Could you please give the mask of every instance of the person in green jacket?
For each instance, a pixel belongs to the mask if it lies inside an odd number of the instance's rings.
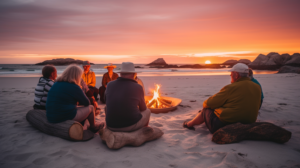
[[[232,67],[231,72],[231,84],[224,86],[220,91],[203,102],[203,108],[197,115],[194,119],[188,122],[186,120],[183,124],[183,127],[190,129],[195,130],[194,126],[199,124],[205,123],[211,133],[213,133],[223,126],[234,123],[240,122],[244,124],[254,123],[256,121],[261,103],[261,87],[257,84],[251,81],[249,77],[249,70],[248,66],[242,63],[238,63]]]
[[[253,71],[250,67],[249,69],[249,77],[251,80],[253,82],[257,84],[261,87],[261,103],[260,108],[263,102],[264,96],[261,85],[253,76]]]

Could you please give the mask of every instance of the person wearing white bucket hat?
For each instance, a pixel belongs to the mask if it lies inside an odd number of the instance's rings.
[[[259,85],[251,81],[248,76],[249,70],[248,66],[239,62],[230,69],[231,75],[231,84],[224,86],[220,91],[203,102],[203,108],[197,115],[194,119],[188,122],[186,120],[183,124],[183,128],[196,129],[192,126],[199,125],[205,122],[205,123],[211,133],[213,133],[223,126],[234,123],[240,122],[244,124],[254,123],[256,121],[261,102],[261,89]]]
[[[105,107],[106,115],[106,120],[107,128],[112,131],[125,132],[129,132],[137,130],[143,127],[148,125],[150,117],[151,112],[146,106],[144,98],[144,92],[142,86],[137,83],[135,79],[137,72],[135,71],[134,64],[130,62],[123,62],[121,68],[119,72],[121,77],[117,78],[117,80],[109,82],[106,89],[106,109]]]
[[[108,72],[104,74],[103,73],[102,81],[102,85],[99,89],[100,101],[103,103],[107,102],[105,100],[105,95],[104,97],[106,89],[108,83],[117,79],[119,76],[118,74],[113,72],[113,69],[116,68],[116,65],[114,65],[111,63],[110,63],[106,66],[103,67],[108,70]]]

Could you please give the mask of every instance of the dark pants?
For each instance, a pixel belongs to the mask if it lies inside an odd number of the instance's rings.
[[[96,87],[93,87],[89,86],[89,88],[93,93],[93,97],[94,95],[95,100],[98,100],[97,95],[98,97],[99,91]]]
[[[106,87],[102,86],[99,88],[100,101],[103,103],[106,103],[105,96]]]
[[[218,130],[219,129],[227,125],[227,124],[222,123],[219,119],[215,114],[213,109],[203,108],[202,111],[204,120],[207,127],[212,134]]]
[[[33,108],[36,109],[46,110],[45,106],[42,106],[34,104]]]

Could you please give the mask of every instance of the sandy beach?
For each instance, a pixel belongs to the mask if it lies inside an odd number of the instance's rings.
[[[13,168],[26,167],[30,168],[41,167],[81,168],[104,167],[169,167],[173,168],[196,167],[230,167],[267,168],[300,167],[300,83],[300,74],[257,74],[253,76],[261,83],[265,97],[264,102],[259,112],[258,121],[270,122],[280,126],[292,132],[292,137],[289,142],[282,144],[264,141],[243,141],[239,143],[224,145],[215,144],[211,140],[212,136],[204,124],[197,127],[195,132],[182,127],[183,121],[192,119],[202,107],[202,103],[210,96],[216,93],[224,86],[230,83],[230,75],[200,76],[163,76],[141,77],[145,85],[146,93],[150,95],[150,88],[154,89],[154,84],[161,84],[161,95],[166,96],[180,98],[182,102],[178,109],[172,112],[161,114],[151,114],[149,126],[162,128],[164,135],[159,139],[146,143],[139,147],[124,147],[118,150],[110,150],[106,145],[102,143],[98,134],[92,140],[85,142],[73,142],[45,134],[35,129],[27,122],[25,115],[33,107],[34,90],[38,77],[0,77],[0,168]],[[104,109],[105,105],[101,104],[101,113],[97,118],[97,122],[104,121]],[[98,76],[96,86],[100,86],[102,78]]]

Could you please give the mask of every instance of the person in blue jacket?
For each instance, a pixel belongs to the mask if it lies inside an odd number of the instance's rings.
[[[46,105],[46,115],[49,122],[53,123],[57,123],[62,122],[68,120],[72,120],[82,122],[88,119],[90,126],[90,130],[95,132],[99,130],[105,124],[96,124],[95,119],[95,111],[93,105],[90,105],[90,102],[81,88],[81,78],[83,71],[79,66],[75,65],[69,65],[65,70],[60,77],[58,77],[56,82],[51,88],[48,94]],[[81,106],[76,106],[79,104]]]
[[[261,105],[262,105],[264,97],[264,96],[261,85],[253,76],[253,71],[250,67],[249,69],[249,77],[251,80],[253,82],[257,84],[261,87]]]

